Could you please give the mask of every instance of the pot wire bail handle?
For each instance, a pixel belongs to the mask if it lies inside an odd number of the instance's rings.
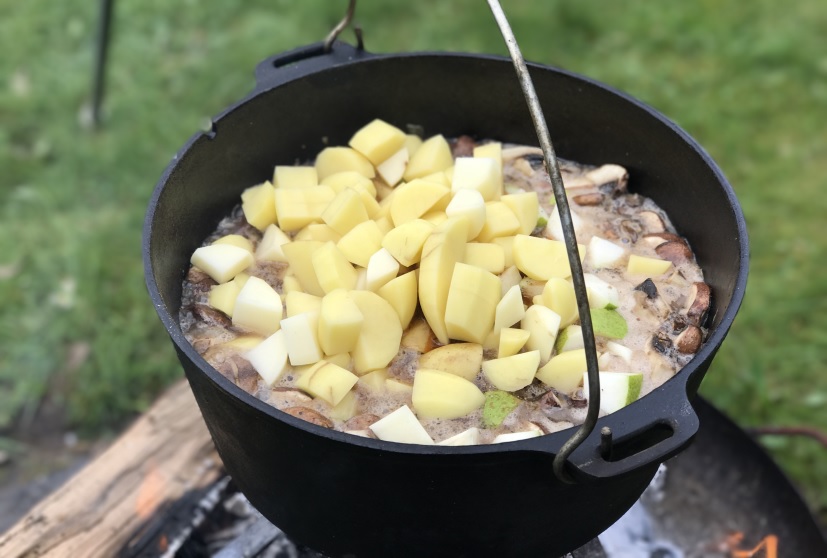
[[[600,406],[600,390],[595,341],[584,278],[568,202],[558,163],[541,106],[527,67],[518,45],[514,34],[498,0],[488,0],[489,6],[502,34],[515,68],[520,85],[525,97],[544,157],[545,166],[549,174],[560,218],[572,276],[584,341],[588,374],[589,396],[587,416],[583,424],[560,449],[553,462],[553,470],[556,477],[563,482],[572,484],[576,481],[565,468],[568,458],[575,450],[593,431],[597,423]],[[611,452],[611,430],[606,426],[602,431],[601,453],[605,455]]]
[[[341,33],[351,22],[355,14],[356,0],[349,0],[349,4],[345,16],[331,31],[324,40],[324,52],[327,53],[331,51],[334,42]],[[354,24],[353,30],[356,37],[358,50],[364,50],[364,46],[362,30],[360,26]]]

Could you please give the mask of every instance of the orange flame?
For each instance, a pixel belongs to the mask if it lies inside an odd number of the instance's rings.
[[[729,536],[724,543],[723,546],[730,552],[731,558],[778,558],[778,537],[773,534],[765,536],[753,549],[745,549],[742,547],[744,536],[743,532],[736,532]]]

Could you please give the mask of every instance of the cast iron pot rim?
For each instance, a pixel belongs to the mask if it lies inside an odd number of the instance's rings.
[[[281,411],[250,394],[223,376],[201,357],[184,336],[177,319],[169,312],[160,295],[150,259],[152,226],[155,210],[170,176],[197,140],[205,136],[211,139],[216,135],[221,120],[251,100],[306,76],[345,70],[352,64],[374,64],[389,59],[432,58],[437,61],[441,58],[469,59],[511,65],[511,60],[501,56],[485,54],[428,51],[372,55],[337,42],[334,49],[351,49],[358,54],[326,67],[292,75],[287,80],[263,84],[259,82],[251,93],[220,112],[213,120],[213,131],[195,133],[176,154],[161,176],[150,199],[143,232],[143,253],[146,284],[157,313],[177,348],[224,392],[274,419],[335,442],[351,444],[372,450],[402,454],[453,454],[458,455],[499,453],[505,451],[525,450],[533,452],[556,453],[561,445],[575,432],[579,425],[535,438],[505,443],[468,446],[449,446],[396,443],[352,435],[315,425]],[[666,126],[698,154],[714,175],[725,194],[737,224],[740,254],[739,267],[731,299],[718,325],[710,330],[707,340],[688,364],[663,384],[627,407],[599,419],[595,432],[602,427],[639,422],[634,410],[665,393],[680,389],[687,406],[691,405],[687,392],[687,383],[704,361],[711,359],[725,338],[743,301],[748,273],[749,245],[743,212],[731,186],[718,166],[703,148],[679,126],[655,109],[615,88],[573,72],[537,63],[528,63],[532,71],[550,71],[600,89],[633,105]],[[319,43],[265,59],[256,71],[279,71],[277,61],[294,59],[296,53],[321,51]],[[672,409],[654,423],[664,422],[669,415],[693,412],[685,407]],[[293,68],[302,66],[300,60]]]

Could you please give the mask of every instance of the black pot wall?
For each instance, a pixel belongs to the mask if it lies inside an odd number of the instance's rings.
[[[458,448],[408,446],[358,438],[321,429],[273,409],[240,390],[212,369],[186,342],[177,324],[182,281],[192,252],[238,201],[242,189],[271,177],[273,165],[309,160],[326,145],[345,145],[353,131],[377,116],[403,128],[412,123],[423,127],[425,134],[468,135],[536,145],[536,138],[510,62],[496,58],[466,55],[422,54],[373,57],[338,44],[333,54],[275,67],[271,59],[258,68],[259,90],[216,119],[213,133],[194,136],[167,169],[150,204],[145,230],[144,252],[149,290],[160,316],[172,338],[206,422],[228,471],[256,507],[294,539],[330,555],[383,556],[418,556],[559,555],[583,545],[622,515],[646,487],[659,463],[684,448],[698,427],[689,402],[732,322],[743,295],[748,257],[744,222],[733,193],[715,164],[687,135],[654,111],[606,87],[554,69],[535,67],[531,70],[559,156],[587,163],[615,162],[630,169],[630,189],[656,199],[691,243],[713,291],[716,308],[708,343],[685,369],[659,389],[598,424],[611,426],[620,440],[634,438],[646,449],[616,463],[601,460],[596,433],[572,457],[580,484],[567,486],[553,478],[552,459],[571,431],[504,445]],[[646,434],[671,430],[669,439]]]

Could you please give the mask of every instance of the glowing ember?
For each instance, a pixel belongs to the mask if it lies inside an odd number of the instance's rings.
[[[778,558],[778,537],[773,534],[765,536],[753,549],[744,549],[743,544],[744,534],[741,532],[736,532],[729,536],[723,544],[725,548],[730,554],[731,558]]]

